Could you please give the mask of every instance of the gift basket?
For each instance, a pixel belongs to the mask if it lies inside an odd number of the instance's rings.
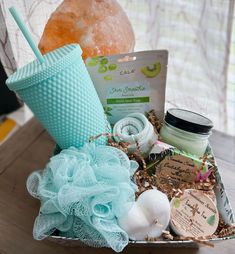
[[[164,113],[165,91],[168,54],[166,50],[147,51],[103,56],[86,55],[86,66],[83,61],[81,47],[74,43],[54,49],[44,55],[39,51],[15,9],[9,9],[38,59],[11,74],[6,82],[7,86],[21,97],[57,143],[55,151],[45,168],[34,172],[28,177],[27,186],[30,195],[40,200],[41,206],[34,224],[33,235],[36,240],[48,239],[69,246],[75,245],[97,247],[108,247],[119,253],[128,245],[135,246],[189,246],[197,244],[211,245],[215,242],[235,238],[234,216],[228,199],[208,140],[213,124],[208,118],[191,111],[173,108]]]

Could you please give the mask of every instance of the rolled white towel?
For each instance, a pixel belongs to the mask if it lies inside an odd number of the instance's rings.
[[[128,148],[130,152],[132,152],[136,151],[137,147],[137,142],[138,144],[141,152],[143,156],[147,157],[149,153],[157,139],[157,135],[154,131],[154,127],[153,126],[143,114],[139,113],[133,113],[131,114],[130,114],[126,117],[118,121],[114,126],[113,130],[113,134],[116,135],[115,138],[116,141],[121,141],[130,143],[130,146]]]

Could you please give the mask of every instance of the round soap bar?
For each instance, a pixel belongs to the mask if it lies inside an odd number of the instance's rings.
[[[170,204],[166,195],[163,193],[155,189],[151,189],[153,190],[148,190],[142,193],[134,204],[130,210],[127,215],[120,218],[118,222],[120,227],[128,233],[130,239],[135,240],[145,240],[146,237],[150,237],[152,238],[161,236],[163,230],[165,230],[169,223],[170,217]]]
[[[219,216],[217,208],[215,202],[213,202],[211,198],[202,191],[198,190],[189,189],[184,191],[183,195],[177,199],[176,197],[171,200],[171,216],[170,223],[171,227],[176,234],[187,237],[197,237],[210,236],[217,230],[219,220]]]

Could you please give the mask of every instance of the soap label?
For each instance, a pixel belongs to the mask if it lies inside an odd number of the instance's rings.
[[[156,185],[160,190],[165,191],[173,188],[177,189],[186,188],[188,189],[193,187],[195,183],[201,179],[205,180],[209,176],[213,166],[209,161],[204,161],[192,155],[179,150],[176,148],[160,141],[156,141],[149,155],[150,162],[148,166],[149,172],[156,175]]]
[[[194,162],[191,158],[178,154],[175,155],[167,157],[160,162],[156,167],[156,177],[158,182],[158,186],[160,186],[164,189],[163,185],[167,185],[172,184],[175,188],[179,188],[181,183],[194,183],[196,179],[197,172],[198,170],[194,163]]]
[[[210,236],[217,230],[219,220],[219,216],[217,208],[214,202],[206,195],[202,191],[190,189],[191,190],[185,190],[183,194],[180,198],[173,198],[171,202],[171,219],[170,224],[173,230],[179,235],[187,237],[197,237]]]
[[[109,109],[109,118],[111,122],[115,122],[122,118],[131,113],[146,111],[150,110],[149,106],[150,100],[150,91],[149,82],[145,80],[140,81],[124,84],[126,85],[120,85],[110,86],[107,91],[106,100],[106,108]]]

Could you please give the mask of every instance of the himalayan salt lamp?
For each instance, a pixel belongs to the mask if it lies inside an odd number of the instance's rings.
[[[116,0],[64,0],[52,14],[46,25],[41,39],[39,44],[39,48],[43,54],[69,43],[79,43],[83,51],[83,59],[93,56],[102,55],[108,55],[132,52],[133,50],[135,42],[133,30],[129,21],[125,13]]]

